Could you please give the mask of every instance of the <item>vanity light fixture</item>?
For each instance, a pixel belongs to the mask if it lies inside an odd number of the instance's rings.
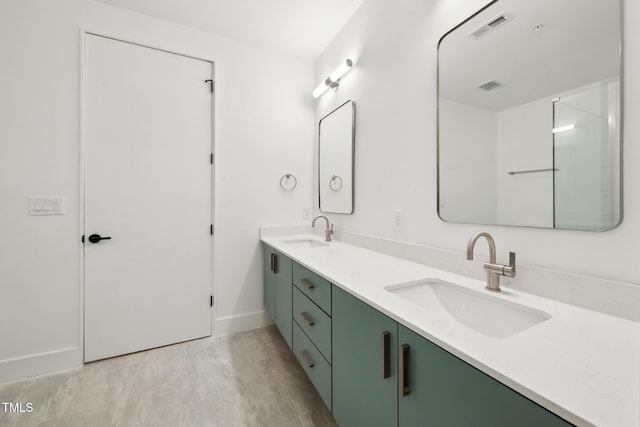
[[[576,129],[574,124],[571,124],[569,125],[557,127],[552,129],[552,133],[554,134],[568,131]]]
[[[335,92],[338,88],[340,79],[349,71],[354,67],[355,63],[351,59],[347,59],[343,62],[313,91],[314,98],[317,98],[323,94],[327,89],[331,89]]]

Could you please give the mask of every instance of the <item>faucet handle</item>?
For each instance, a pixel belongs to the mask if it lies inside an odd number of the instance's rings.
[[[516,253],[514,252],[509,252],[509,264],[508,266],[504,266],[503,271],[503,275],[510,277],[514,277],[516,274]]]
[[[333,226],[333,224],[331,224],[330,227],[325,230],[325,240],[327,241],[331,241],[331,237],[334,233]]]

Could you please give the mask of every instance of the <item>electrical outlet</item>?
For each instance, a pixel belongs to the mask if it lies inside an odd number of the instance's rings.
[[[303,213],[302,215],[303,219],[310,219],[311,215],[311,208],[308,206],[304,206],[303,209]]]
[[[404,221],[403,215],[404,217],[404,211],[401,209],[393,209],[393,219],[394,223],[393,224],[394,231],[401,231]]]

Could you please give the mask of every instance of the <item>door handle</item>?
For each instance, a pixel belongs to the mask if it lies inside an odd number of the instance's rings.
[[[301,312],[300,315],[304,321],[304,322],[308,324],[308,326],[313,326],[314,324],[314,322],[306,312]]]
[[[306,288],[310,290],[314,288],[314,286],[311,282],[304,278],[302,278],[301,280],[300,278],[300,283]]]
[[[305,362],[309,368],[313,368],[314,367],[314,363],[310,357],[306,350],[302,350],[301,353],[301,355],[305,361]]]
[[[400,347],[401,356],[400,359],[400,390],[403,397],[410,394],[409,377],[409,352],[410,346],[407,344],[402,344]]]
[[[382,378],[384,379],[389,378],[391,374],[390,371],[390,340],[391,336],[389,331],[384,331],[381,335],[381,342],[382,364]]]
[[[94,243],[94,244],[99,242],[102,240],[110,240],[111,238],[112,237],[108,236],[103,237],[98,234],[93,234],[89,236],[88,240],[92,243]]]

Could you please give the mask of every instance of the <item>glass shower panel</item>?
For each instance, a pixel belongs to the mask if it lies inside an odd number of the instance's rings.
[[[619,82],[614,81],[590,87],[554,100],[554,227],[566,229],[597,230],[601,231],[610,229],[616,226],[620,219],[620,154],[618,114],[619,102],[618,96]]]

